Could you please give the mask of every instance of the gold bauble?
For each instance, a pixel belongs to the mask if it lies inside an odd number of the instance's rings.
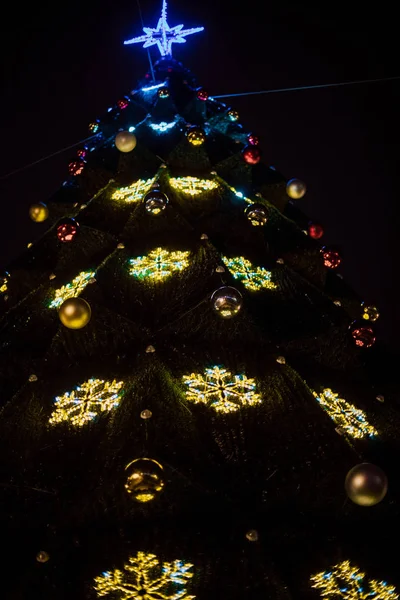
[[[44,203],[38,203],[32,204],[29,209],[29,215],[32,220],[33,221],[38,223],[41,222],[45,221],[48,217],[49,215],[49,211],[47,207]]]
[[[246,536],[247,540],[254,542],[258,541],[259,535],[257,530],[254,529],[247,531]]]
[[[206,140],[206,135],[204,131],[200,128],[196,127],[193,127],[188,130],[187,135],[188,140],[191,144],[195,146],[199,146],[203,144]]]
[[[306,191],[306,184],[302,181],[298,179],[292,179],[288,181],[286,187],[286,191],[289,197],[296,200],[301,199],[305,195]]]
[[[363,316],[362,314],[363,319],[373,322],[377,321],[380,315],[378,308],[374,306],[364,306],[363,309]]]
[[[81,329],[89,323],[91,316],[91,309],[89,304],[83,299],[78,297],[76,298],[69,298],[62,303],[59,309],[59,317],[63,325],[70,329]]]
[[[155,499],[163,490],[164,484],[163,468],[161,464],[152,459],[146,458],[139,458],[128,464],[125,469],[128,473],[128,477],[125,486],[127,493],[131,495],[137,502],[146,503]]]
[[[41,563],[46,563],[50,558],[49,554],[45,551],[41,550],[43,551],[39,551],[36,556],[36,560]]]
[[[373,506],[381,502],[387,493],[388,483],[385,473],[378,466],[368,463],[362,463],[352,468],[347,474],[345,482],[345,489],[348,496],[354,503],[363,506]]]
[[[124,153],[130,152],[135,148],[137,143],[136,136],[128,131],[122,131],[117,134],[115,140],[115,144],[118,150]]]

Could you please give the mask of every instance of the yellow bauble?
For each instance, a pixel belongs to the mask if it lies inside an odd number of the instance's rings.
[[[30,206],[29,211],[29,215],[33,222],[41,222],[45,221],[48,217],[49,213],[49,211],[46,205],[42,203],[35,203]]]
[[[289,197],[296,200],[301,199],[305,195],[306,191],[306,184],[302,181],[298,179],[292,179],[287,182],[286,191]]]
[[[368,320],[371,322],[373,322],[377,321],[380,315],[378,308],[374,306],[364,306],[363,309],[363,319]]]
[[[63,325],[70,329],[81,329],[89,323],[91,316],[91,309],[89,304],[84,299],[77,297],[79,298],[69,298],[62,303],[59,310],[59,317]]]
[[[206,135],[204,131],[200,128],[198,127],[191,127],[187,132],[187,136],[188,140],[191,144],[195,146],[199,146],[203,144],[206,140]]]
[[[125,486],[127,493],[131,495],[137,502],[146,503],[155,499],[163,489],[164,485],[163,466],[154,460],[147,458],[139,458],[128,464],[125,469],[128,473],[128,477]]]
[[[117,134],[115,140],[115,144],[118,150],[124,153],[131,152],[136,146],[137,142],[136,137],[134,134],[127,131],[122,131]]]

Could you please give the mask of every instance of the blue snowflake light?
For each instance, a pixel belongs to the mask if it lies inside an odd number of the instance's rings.
[[[167,22],[167,0],[163,0],[162,12],[156,28],[143,27],[144,35],[133,38],[124,42],[124,45],[127,45],[137,43],[143,43],[143,48],[148,48],[156,44],[162,57],[168,57],[172,56],[172,43],[185,43],[186,41],[185,37],[189,35],[203,31],[204,27],[199,27],[188,29],[184,29],[182,24],[172,27],[169,26]]]

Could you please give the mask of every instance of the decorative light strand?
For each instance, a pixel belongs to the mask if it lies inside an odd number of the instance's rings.
[[[368,423],[366,416],[364,412],[340,397],[329,388],[325,388],[321,394],[317,394],[314,390],[313,395],[339,428],[352,437],[357,439],[361,439],[365,437],[373,437],[379,434],[377,430]]]
[[[69,283],[56,290],[55,291],[55,296],[49,305],[50,308],[58,308],[66,300],[73,297],[77,297],[83,291],[90,281],[94,279],[95,275],[95,271],[91,271],[85,272],[84,271],[80,273]]]
[[[205,370],[204,374],[193,374],[183,377],[183,381],[188,387],[186,394],[187,399],[197,404],[202,403],[206,404],[218,412],[226,413],[238,411],[241,406],[252,406],[262,402],[261,395],[256,392],[256,384],[254,379],[247,378],[246,376],[241,374],[232,376],[230,372],[223,368],[215,366]]]
[[[123,382],[114,380],[112,381],[106,381],[92,378],[76,387],[72,392],[67,392],[61,396],[55,398],[55,408],[49,420],[49,424],[56,424],[66,421],[75,426],[80,427],[93,420],[102,412],[107,412],[118,406],[122,395]]]
[[[164,133],[168,131],[174,127],[177,123],[177,121],[173,121],[173,122],[166,123],[168,122],[152,123],[149,125],[152,130],[158,133]]]
[[[180,560],[176,560],[172,562],[161,562],[154,554],[138,552],[136,556],[129,558],[122,571],[117,569],[111,572],[103,572],[101,576],[95,578],[95,583],[94,587],[99,597],[111,594],[121,600],[141,599],[146,600],[194,600],[195,596],[188,594],[186,587],[187,583],[193,576],[191,570],[194,565]],[[118,597],[113,594],[119,592]]]
[[[8,288],[7,285],[7,278],[5,277],[0,277],[0,293],[6,293]]]
[[[271,281],[272,273],[261,267],[256,267],[248,260],[243,257],[235,257],[231,258],[223,257],[221,258],[235,279],[237,279],[242,282],[245,287],[253,291],[258,291],[263,288],[266,289],[273,290],[277,289],[277,285]]]
[[[189,195],[194,196],[198,195],[206,191],[217,189],[219,186],[217,182],[212,180],[201,179],[194,177],[189,176],[187,177],[170,178],[169,182],[172,187],[184,193]]]
[[[242,192],[238,191],[233,187],[226,183],[227,187],[239,198],[244,200],[246,203],[250,204],[254,204],[254,201],[244,195]]]
[[[358,567],[354,566],[348,561],[344,561],[334,566],[331,571],[326,571],[318,573],[310,578],[313,583],[312,587],[319,590],[321,597],[334,600],[341,598],[345,600],[398,600],[399,596],[396,592],[395,587],[389,585],[384,581],[368,580],[367,586],[365,580],[365,574]]]
[[[111,197],[112,199],[117,200],[122,200],[126,202],[136,202],[140,201],[147,191],[148,191],[155,180],[155,177],[145,180],[140,179],[127,187],[121,188],[115,191]]]
[[[181,271],[189,265],[188,257],[190,253],[189,251],[182,251],[170,252],[160,247],[150,251],[148,255],[129,260],[131,267],[129,271],[130,275],[140,279],[148,278],[156,282],[162,281],[177,271]]]

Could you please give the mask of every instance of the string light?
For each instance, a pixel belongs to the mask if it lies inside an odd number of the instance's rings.
[[[173,128],[176,124],[176,121],[174,121],[169,123],[165,122],[161,122],[157,124],[154,123],[150,124],[150,128],[157,132],[158,133],[164,133],[168,131]]]
[[[189,265],[188,257],[190,253],[189,251],[183,251],[169,252],[161,248],[157,248],[148,253],[148,255],[129,260],[131,266],[129,273],[133,276],[140,279],[149,278],[153,281],[159,282],[164,280],[176,271],[181,271]]]
[[[139,551],[136,556],[129,558],[122,571],[117,569],[111,572],[103,572],[101,576],[95,578],[94,588],[99,596],[104,596],[118,592],[118,600],[127,600],[143,598],[143,600],[194,600],[195,596],[187,594],[186,585],[193,576],[191,570],[194,565],[181,560],[176,560],[172,562],[161,562],[156,555]]]
[[[226,413],[238,411],[241,406],[252,406],[262,402],[261,395],[255,391],[256,384],[254,379],[250,379],[242,374],[232,376],[230,372],[223,368],[216,366],[205,370],[204,374],[193,374],[183,377],[183,381],[189,388],[186,392],[186,398],[196,404],[203,403],[219,412]]]
[[[222,257],[222,259],[235,279],[237,279],[242,282],[245,287],[253,291],[257,291],[264,288],[265,289],[274,290],[278,287],[271,281],[272,273],[261,267],[256,267],[248,260],[242,257],[234,257],[232,258]]]
[[[358,567],[354,566],[348,561],[344,561],[334,566],[331,571],[325,571],[317,574],[309,579],[313,582],[312,587],[320,590],[321,597],[334,600],[341,598],[348,600],[398,600],[399,596],[396,592],[395,587],[389,585],[384,581],[368,580],[368,589],[364,588],[365,582],[365,574]]]
[[[365,437],[373,437],[379,434],[377,430],[368,423],[366,416],[364,412],[340,397],[329,388],[325,388],[320,395],[313,391],[313,395],[339,428],[344,431],[352,437],[357,439],[361,439]]]
[[[230,190],[231,191],[239,198],[242,199],[249,204],[253,204],[254,202],[249,198],[245,196],[242,192],[238,191],[233,187],[226,184]]]
[[[6,293],[8,288],[7,285],[7,277],[3,276],[1,276],[0,279],[0,293]]]
[[[118,200],[122,200],[126,202],[136,202],[140,201],[147,191],[148,191],[155,180],[155,177],[145,180],[140,179],[128,186],[115,191],[111,197],[113,199]]]
[[[189,177],[170,178],[169,182],[172,187],[182,192],[193,196],[198,195],[205,191],[208,191],[216,189],[219,187],[217,182],[212,180],[200,179],[195,177],[187,176]]]
[[[106,381],[92,378],[76,387],[72,392],[67,392],[63,395],[55,398],[55,408],[49,420],[49,424],[56,424],[66,421],[75,426],[80,427],[93,420],[102,412],[107,412],[118,406],[122,395],[123,382],[114,380],[112,381]]]
[[[56,290],[55,291],[55,297],[49,305],[50,308],[58,308],[66,300],[70,298],[77,297],[85,288],[88,284],[95,276],[95,272],[91,271],[85,272],[83,271],[69,283]]]
[[[146,93],[157,90],[165,85],[165,83],[161,83],[150,86],[141,88],[141,91],[145,93]]]

